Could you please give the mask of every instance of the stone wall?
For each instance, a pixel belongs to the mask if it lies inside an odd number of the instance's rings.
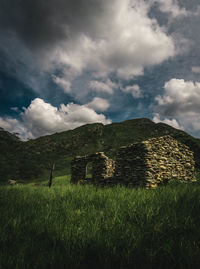
[[[129,186],[141,186],[154,188],[160,184],[165,183],[172,179],[178,179],[184,181],[191,181],[194,177],[194,163],[193,152],[190,151],[188,147],[180,143],[170,136],[164,136],[162,137],[149,139],[140,143],[135,143],[119,149],[116,158],[116,163],[107,157],[101,152],[92,155],[75,158],[72,163],[72,174],[71,183],[84,182],[91,182],[101,185],[112,185],[119,184]],[[93,170],[92,179],[86,179],[86,167],[88,162],[92,162]]]
[[[180,143],[176,140],[169,136],[164,136],[162,137],[149,139],[140,143],[135,143],[126,147],[121,147],[117,155],[116,162],[116,168],[114,176],[118,181],[127,185],[154,187],[161,183],[166,183],[172,179],[177,179],[185,181],[193,180],[194,176],[194,163],[193,152],[190,151],[188,147]]]
[[[81,181],[84,182],[85,180],[90,181],[99,182],[103,181],[108,178],[112,178],[113,176],[115,165],[114,161],[106,156],[105,156],[103,152],[98,152],[98,153],[86,156],[78,156],[72,161],[71,166],[71,182],[73,183],[77,183]],[[91,163],[92,167],[92,177],[91,179],[87,179],[87,167],[88,163]]]
[[[118,152],[116,158],[116,168],[114,173],[114,177],[116,181],[124,185],[128,185],[132,184],[136,185],[140,185],[140,186],[145,184],[146,170],[146,164],[145,160],[147,153],[148,153],[146,148],[143,143],[137,143],[129,145],[126,147],[121,147]]]

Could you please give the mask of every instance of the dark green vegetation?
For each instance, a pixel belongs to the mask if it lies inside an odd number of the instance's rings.
[[[196,167],[200,168],[200,141],[181,131],[164,124],[156,124],[147,119],[139,119],[104,126],[100,124],[85,125],[74,130],[40,138],[26,142],[22,142],[15,136],[0,129],[0,178],[2,182],[0,186],[0,269],[20,269],[95,268],[157,268],[198,268],[200,263],[200,181],[189,183],[172,182],[164,187],[160,187],[154,190],[148,190],[140,188],[132,189],[118,186],[102,189],[91,186],[69,185],[70,176],[66,176],[54,178],[52,188],[47,187],[48,181],[39,180],[49,177],[49,171],[54,161],[57,169],[54,174],[60,175],[69,174],[71,160],[74,156],[103,151],[110,157],[114,157],[119,147],[131,143],[168,134],[190,147],[195,152]],[[13,186],[8,186],[4,181],[10,178],[16,179],[20,182],[30,182],[33,178],[38,180],[30,183]],[[35,185],[36,181],[39,185]]]
[[[55,175],[64,175],[70,173],[70,161],[77,155],[84,155],[97,152],[98,151],[103,151],[109,157],[114,157],[119,147],[150,138],[157,137],[169,134],[181,142],[189,146],[195,155],[196,166],[200,168],[200,140],[193,137],[182,131],[173,128],[165,124],[161,123],[156,124],[148,119],[135,119],[119,123],[115,123],[105,126],[101,123],[86,125],[73,130],[42,137],[37,139],[24,142],[19,141],[15,136],[10,134],[7,132],[0,130],[0,180],[12,179],[29,180],[39,178],[48,178],[50,168],[55,161]]]
[[[48,189],[46,181],[36,188],[33,183],[10,187],[12,186],[0,185],[0,250],[0,268],[7,269],[26,269],[89,268],[169,268],[199,268],[200,260],[200,230],[199,226],[200,220],[200,182],[186,184],[176,182],[155,190],[135,189],[127,189],[119,186],[103,189],[97,189],[93,186],[73,186],[69,184],[69,177],[54,178],[52,189]]]

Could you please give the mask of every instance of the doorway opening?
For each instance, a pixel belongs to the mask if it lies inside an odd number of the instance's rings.
[[[89,162],[88,164],[87,162],[86,171],[86,178],[90,178],[89,179],[93,178],[93,162]]]

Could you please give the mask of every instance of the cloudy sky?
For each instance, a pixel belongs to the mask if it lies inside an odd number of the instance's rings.
[[[199,0],[53,0],[45,1],[39,0],[0,0],[0,126],[9,131],[19,133],[22,139],[33,138],[52,133],[72,129],[87,123],[100,122],[107,124],[134,118],[146,117],[156,122],[163,122],[190,133],[200,138],[200,5]]]

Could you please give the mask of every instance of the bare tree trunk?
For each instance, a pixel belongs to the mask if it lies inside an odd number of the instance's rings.
[[[55,163],[53,163],[53,164],[50,171],[50,176],[48,185],[49,187],[50,188],[52,184],[53,174],[54,169],[55,167]]]

